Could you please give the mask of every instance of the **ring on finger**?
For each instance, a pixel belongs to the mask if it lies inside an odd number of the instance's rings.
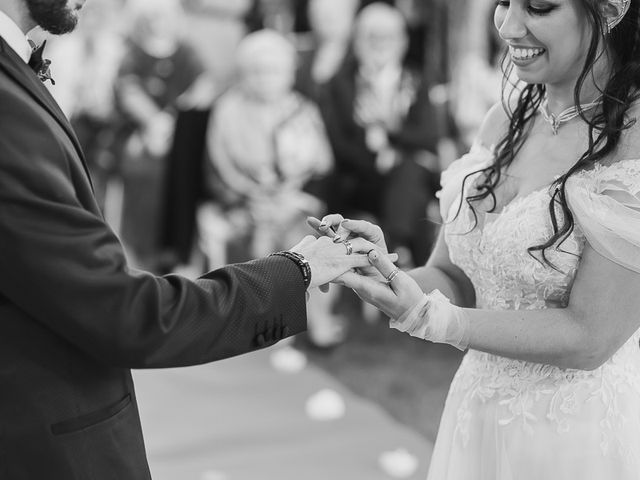
[[[351,255],[353,252],[353,247],[350,241],[348,240],[344,240],[346,241],[342,242],[343,244],[346,248],[346,255]]]
[[[399,269],[397,268],[394,269],[394,270],[390,272],[386,279],[387,284],[391,284],[392,281],[396,278],[399,273]]]

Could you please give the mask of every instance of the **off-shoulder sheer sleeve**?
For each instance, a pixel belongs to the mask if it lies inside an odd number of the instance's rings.
[[[441,189],[435,194],[440,202],[440,211],[442,219],[446,222],[450,220],[449,215],[451,207],[458,197],[461,192],[463,182],[466,176],[489,165],[493,159],[493,155],[492,151],[477,141],[467,154],[456,160],[445,170],[441,173]]]
[[[576,222],[582,230],[590,245],[600,254],[624,267],[640,273],[640,160],[624,160],[610,166],[597,168],[571,177],[567,182],[567,200]]]

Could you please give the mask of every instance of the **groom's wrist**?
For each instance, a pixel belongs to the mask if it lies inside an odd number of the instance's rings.
[[[309,263],[303,255],[297,252],[287,251],[280,251],[271,254],[271,256],[281,256],[286,258],[294,262],[299,269],[304,283],[305,289],[309,288],[311,281],[311,268]]]

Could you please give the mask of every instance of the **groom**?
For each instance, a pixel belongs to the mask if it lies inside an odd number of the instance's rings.
[[[367,265],[366,255],[346,255],[344,246],[324,239],[305,238],[296,248],[298,255],[289,253],[213,271],[192,282],[177,276],[158,277],[128,268],[119,241],[105,223],[96,203],[83,154],[68,121],[29,64],[37,66],[24,33],[38,25],[54,34],[72,31],[84,0],[0,0],[0,480],[97,480],[108,479],[129,480],[150,479],[130,368],[173,367],[206,363],[264,347],[306,329],[305,289],[326,283],[351,268]]]

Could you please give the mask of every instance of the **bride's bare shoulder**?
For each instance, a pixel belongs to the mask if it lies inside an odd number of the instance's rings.
[[[477,141],[484,146],[490,149],[496,145],[502,138],[508,128],[509,118],[504,106],[500,101],[492,106],[485,116],[478,133]]]

